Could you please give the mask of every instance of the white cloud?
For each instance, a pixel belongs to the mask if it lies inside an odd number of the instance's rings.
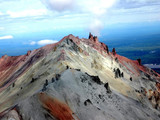
[[[3,15],[2,11],[1,13],[0,11],[0,16]]]
[[[78,3],[80,6],[82,10],[82,11],[91,13],[92,14],[97,16],[102,15],[103,15],[107,12],[107,8],[108,9],[114,5],[116,1],[117,0],[82,0],[82,3],[81,1]]]
[[[37,42],[34,41],[30,42],[30,45],[35,45],[36,43]]]
[[[88,11],[92,16],[92,18],[90,22],[89,27],[90,33],[91,31],[94,35],[99,36],[100,36],[100,32],[103,28],[104,24],[104,20],[103,22],[102,18],[106,17],[108,11],[116,2],[116,0],[97,0],[99,1],[95,0],[84,0],[81,5],[83,9],[83,11]]]
[[[30,45],[36,45],[34,44],[41,45],[45,45],[55,43],[59,41],[55,40],[52,40],[44,39],[46,40],[41,40],[36,42],[34,41],[30,42]]]
[[[74,5],[75,1],[76,0],[42,0],[42,2],[46,4],[48,8],[56,11],[61,12],[68,10],[72,10],[72,8],[73,8],[75,4]]]
[[[90,21],[86,21],[88,25],[88,27],[87,29],[91,30],[91,32],[93,31],[95,35],[100,35],[100,30],[101,30],[104,23],[103,22],[101,18],[104,18],[102,17],[106,16],[108,9],[110,9],[116,2],[116,0],[42,0],[45,4],[49,8],[55,12],[55,11],[62,12],[68,11],[67,13],[72,15],[73,16],[75,14],[88,14],[89,18],[90,16]],[[91,22],[91,26],[90,24]]]
[[[4,30],[4,27],[0,27],[0,30]]]
[[[94,35],[99,36],[100,36],[100,31],[103,27],[103,23],[99,20],[98,19],[94,19],[91,23],[89,27],[89,31],[93,33]]]
[[[104,14],[108,8],[112,7],[116,1],[117,0],[41,0],[48,8],[54,11],[63,12],[69,10],[67,11],[74,12],[84,12],[84,13],[88,12],[90,13],[99,15],[100,14]]]
[[[25,17],[38,16],[46,15],[47,14],[47,10],[45,9],[30,9],[26,10],[17,12],[7,11],[7,13],[10,17],[15,18],[21,17]]]
[[[41,40],[36,43],[39,45],[43,45],[50,44],[58,42],[59,41],[53,40],[49,40],[45,39],[47,40]]]
[[[8,35],[6,36],[2,36],[1,35],[0,40],[9,39],[13,39],[13,36],[12,35]]]

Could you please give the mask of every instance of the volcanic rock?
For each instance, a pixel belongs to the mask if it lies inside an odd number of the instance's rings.
[[[142,65],[140,61],[132,60],[117,54],[115,48],[113,49],[112,54],[109,54],[108,46],[103,43],[99,42],[98,38],[90,34],[88,39],[83,38],[81,39],[70,34],[58,42],[54,44],[47,45],[21,56],[3,56],[0,60],[0,119],[3,120],[9,119],[36,120],[106,120],[151,120],[158,120],[160,112],[160,95],[159,88],[160,75],[154,71]]]
[[[93,36],[90,32],[89,35],[89,39],[93,40]]]
[[[139,65],[143,65],[141,63],[141,59],[137,59]]]
[[[116,55],[116,51],[114,47],[112,50],[113,55]]]

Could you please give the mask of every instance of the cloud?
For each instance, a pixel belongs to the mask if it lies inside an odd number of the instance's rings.
[[[0,27],[0,30],[4,30],[5,28],[4,27]]]
[[[95,35],[100,36],[100,32],[103,27],[103,23],[99,20],[98,19],[94,19],[91,23],[89,27],[89,31],[93,33]]]
[[[112,7],[115,4],[116,0],[42,0],[42,1],[47,7],[48,8],[54,12],[56,11],[60,13],[62,13],[68,11],[67,14],[69,14],[73,16],[75,14],[88,14],[89,18],[90,16],[90,21],[85,21],[88,22],[88,28],[86,29],[93,31],[95,35],[100,35],[100,31],[102,28],[104,23],[103,23],[102,19],[105,15],[106,16],[108,9]]]
[[[36,42],[34,41],[30,42],[30,45],[36,45],[34,44],[41,45],[45,45],[55,43],[59,41],[55,40],[52,40],[44,39],[46,40],[41,40]]]
[[[50,44],[58,42],[59,41],[53,40],[49,40],[45,39],[47,40],[41,40],[36,43],[39,45],[43,45]]]
[[[97,0],[99,1],[95,0],[84,0],[82,5],[84,5],[83,11],[87,11],[86,10],[92,15],[92,18],[90,22],[89,27],[90,32],[91,32],[95,35],[100,36],[100,32],[103,28],[104,24],[103,18],[105,18],[105,16],[106,16],[109,9],[115,4],[116,0]]]
[[[106,9],[112,7],[112,5],[117,1],[115,0],[41,0],[48,8],[54,11],[62,12],[67,11],[74,12],[78,12],[85,13],[83,12],[87,13],[86,12],[99,15],[100,14],[104,14],[106,11]]]
[[[76,4],[79,4],[80,10],[81,8],[83,12],[88,12],[92,14],[97,16],[102,15],[104,15],[110,7],[111,7],[115,4],[116,0],[81,0],[83,1],[78,1],[80,2]]]
[[[46,4],[49,9],[60,12],[67,11],[68,10],[72,10],[75,4],[74,5],[75,1],[76,0],[42,0],[42,2]]]
[[[0,3],[7,2],[20,1],[18,0],[0,0]]]
[[[127,23],[142,22],[155,21],[159,21],[160,7],[160,1],[156,0],[117,0],[116,4],[114,6],[110,12],[110,21],[112,21],[114,23]]]
[[[155,6],[160,5],[160,1],[156,0],[118,0],[118,2],[117,7],[121,8],[130,9],[134,8],[138,8],[146,6]]]
[[[7,13],[10,17],[14,18],[25,17],[38,16],[46,15],[47,13],[46,9],[30,9],[26,10],[17,12],[7,11]]]
[[[3,15],[2,11],[1,13],[0,11],[0,16]]]
[[[34,41],[30,42],[30,45],[35,45],[36,43],[37,42]]]
[[[1,35],[0,40],[9,39],[13,39],[13,36],[12,35],[8,35],[6,36],[2,36]]]

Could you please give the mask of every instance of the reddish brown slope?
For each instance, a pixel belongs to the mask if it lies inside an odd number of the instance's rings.
[[[44,57],[54,48],[56,44],[52,44],[45,46],[41,48],[31,51],[33,52],[29,51],[26,55],[18,56],[8,56],[6,55],[1,58],[0,59],[0,91],[1,91],[7,87],[11,84],[27,70],[35,63],[39,60]]]
[[[112,52],[114,58],[116,59],[125,67],[132,73],[136,75],[140,75],[141,72],[144,72],[145,74],[153,76],[159,78],[160,76],[160,75],[153,70],[151,70],[144,66],[138,61],[140,60],[132,60],[127,58],[123,56],[121,56],[117,54],[115,54]],[[132,66],[136,72],[135,72],[124,64],[127,63],[127,64]]]
[[[46,108],[56,119],[61,120],[74,120],[73,115],[72,117],[72,112],[68,105],[67,105],[64,103],[63,103],[55,98],[53,98],[49,96],[45,93],[40,93],[39,95],[39,99],[41,102],[44,108]]]
[[[5,55],[5,57],[4,55],[1,59],[0,57],[0,85],[1,87],[4,86],[5,80],[11,76],[24,62],[27,56],[26,55],[10,57],[10,56]]]

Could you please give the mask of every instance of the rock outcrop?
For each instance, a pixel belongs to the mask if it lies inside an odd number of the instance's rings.
[[[101,42],[100,43],[97,36],[93,36],[90,32],[89,34],[89,37],[88,37],[91,42],[93,42],[92,45],[94,42],[96,49],[105,51],[106,52],[109,54],[109,50],[107,45]]]
[[[29,56],[31,53],[31,51],[27,51],[27,54],[25,55]]]
[[[93,36],[90,32],[89,35],[89,39],[93,40]]]
[[[114,47],[112,50],[113,55],[116,55],[116,51]]]
[[[137,59],[139,65],[143,65],[141,63],[141,59]]]
[[[95,43],[98,44],[99,42],[99,41],[97,36],[93,36],[90,32],[89,35],[89,39]]]

